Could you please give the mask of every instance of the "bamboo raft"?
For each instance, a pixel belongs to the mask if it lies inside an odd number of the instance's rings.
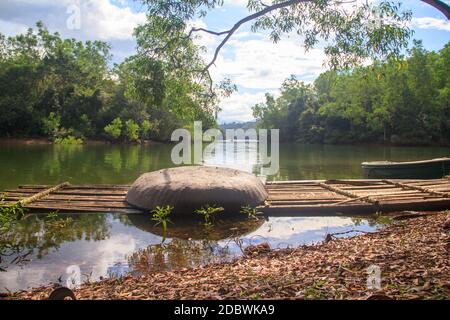
[[[321,213],[353,213],[388,212],[407,210],[441,210],[450,209],[450,178],[430,180],[311,180],[270,182],[266,183],[269,197],[265,204],[257,209],[270,216],[294,216]],[[143,212],[125,203],[125,197],[130,185],[72,185],[66,182],[55,186],[43,185],[22,185],[12,190],[6,190],[3,194],[0,206],[9,206],[19,203],[22,207],[39,212],[57,211],[63,213],[102,213],[106,212],[130,214]]]

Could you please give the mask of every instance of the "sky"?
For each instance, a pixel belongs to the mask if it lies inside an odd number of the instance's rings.
[[[253,120],[251,108],[254,104],[263,102],[266,92],[277,95],[282,82],[291,75],[295,75],[299,80],[310,83],[322,72],[326,70],[323,49],[319,47],[305,52],[298,38],[286,36],[279,43],[273,44],[264,33],[252,33],[249,25],[244,25],[230,40],[222,50],[211,72],[214,80],[219,81],[224,78],[229,78],[237,85],[238,91],[220,103],[221,111],[219,115],[219,123],[247,121]],[[119,63],[135,52],[136,43],[133,37],[133,30],[138,24],[145,23],[145,8],[138,0],[0,0],[0,33],[10,36],[24,32],[40,20],[53,32],[58,32],[64,37],[82,40],[100,40],[108,42],[112,46],[113,62]],[[450,39],[450,24],[442,13],[430,6],[418,0],[401,1],[404,9],[413,11],[412,27],[415,32],[413,38],[422,40],[426,50],[440,50]],[[246,8],[247,0],[225,0],[224,6],[209,13],[204,19],[191,22],[196,26],[200,26],[217,31],[227,30],[239,19],[249,14]],[[205,60],[209,60],[220,38],[210,35],[204,35],[195,41],[208,48],[204,55]],[[78,11],[80,19],[76,19]],[[444,1],[450,4],[450,0]]]

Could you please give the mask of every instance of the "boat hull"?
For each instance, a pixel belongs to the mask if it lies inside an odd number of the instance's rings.
[[[443,177],[449,175],[450,163],[450,158],[446,159],[438,160],[421,161],[400,163],[363,163],[362,167],[366,178],[375,179],[438,179]]]

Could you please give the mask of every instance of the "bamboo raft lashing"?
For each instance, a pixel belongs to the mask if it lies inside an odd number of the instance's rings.
[[[259,207],[258,209],[268,215],[275,216],[295,216],[319,213],[362,213],[382,211],[386,212],[405,210],[437,210],[450,209],[450,178],[430,180],[312,180],[269,182],[265,184],[269,194],[265,205]],[[95,213],[110,212],[127,214],[142,213],[124,200],[130,185],[72,185],[66,182],[56,186],[44,185],[22,185],[15,189],[5,191],[0,206],[8,206],[17,203],[28,209],[40,212],[58,211],[62,213]]]

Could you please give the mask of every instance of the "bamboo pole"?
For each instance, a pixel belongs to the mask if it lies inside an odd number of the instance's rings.
[[[71,184],[68,182],[64,182],[54,187],[47,189],[32,196],[21,200],[19,201],[18,202],[19,205],[24,206],[31,204],[31,203],[43,198],[51,193],[59,190]]]
[[[343,204],[352,202],[360,200],[366,200],[364,199],[369,198],[369,196],[363,196],[361,197],[349,199],[343,201],[337,202],[332,204],[331,206],[335,206]]]
[[[325,183],[319,183],[318,185],[326,189],[339,194],[346,196],[355,200],[355,201],[360,200],[373,204],[378,205],[379,203],[377,200],[373,199],[369,196],[367,196],[361,197],[361,196],[351,192],[344,190],[340,188],[329,185]]]
[[[424,188],[419,186],[415,186],[403,183],[391,181],[392,180],[383,180],[383,182],[387,184],[394,185],[403,189],[416,190],[420,191],[424,193],[427,193],[440,196],[444,198],[450,198],[450,193],[441,192],[433,190],[428,188]]]

